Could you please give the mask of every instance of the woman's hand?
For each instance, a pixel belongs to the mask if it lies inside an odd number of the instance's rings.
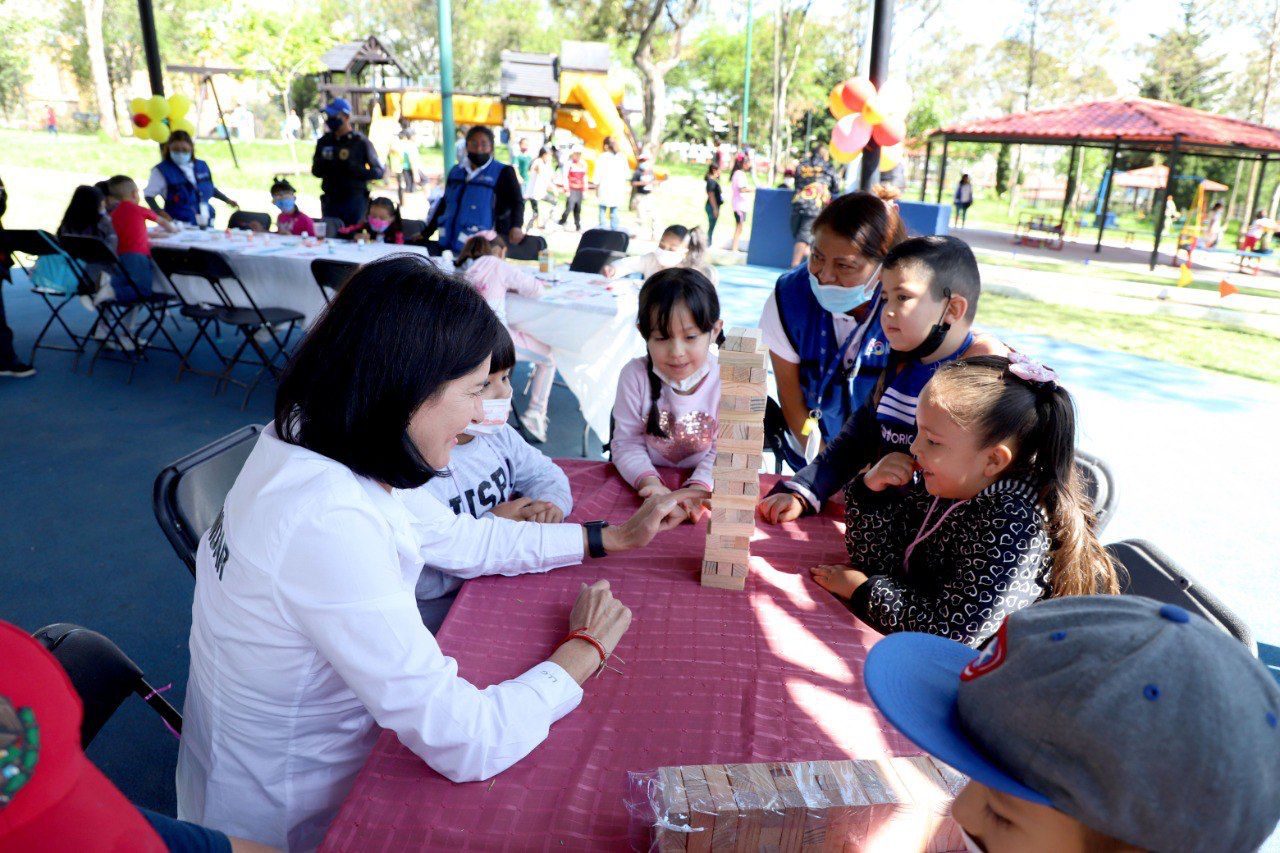
[[[902,453],[890,453],[877,462],[864,476],[864,483],[871,492],[880,492],[891,486],[904,486],[910,483],[916,468],[915,460],[909,455]]]
[[[811,578],[820,586],[842,599],[849,600],[859,586],[868,580],[868,576],[862,572],[845,565],[825,565],[810,568]]]
[[[598,640],[607,654],[611,654],[629,627],[632,616],[631,611],[612,595],[608,581],[602,579],[589,586],[583,584],[571,611],[569,619],[569,632],[582,630]],[[549,660],[561,666],[580,685],[599,668],[600,660],[597,649],[585,640],[573,640],[558,648]]]
[[[520,521],[527,520],[528,507],[534,502],[527,498],[522,497],[498,504],[491,512],[495,516],[511,520]]]
[[[668,494],[671,490],[665,486],[659,478],[651,476],[643,478],[637,483],[637,492],[641,498],[647,498],[657,495]]]
[[[792,491],[783,491],[765,498],[757,506],[757,512],[761,519],[771,524],[779,524],[795,520],[803,514],[804,504],[801,498]]]
[[[631,518],[621,524],[603,528],[602,535],[605,551],[611,554],[644,547],[660,532],[676,527],[688,518],[688,513],[679,505],[682,501],[700,497],[703,492],[695,489],[683,489],[654,495],[646,499],[642,505]]]

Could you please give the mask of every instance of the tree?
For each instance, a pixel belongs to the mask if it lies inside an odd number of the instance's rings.
[[[1138,80],[1140,96],[1201,109],[1213,109],[1224,95],[1226,87],[1226,74],[1221,69],[1222,57],[1206,54],[1206,45],[1210,37],[1207,28],[1203,27],[1205,13],[1194,0],[1183,0],[1182,18],[1178,25],[1158,36],[1152,35],[1152,43],[1147,49],[1148,64]]]
[[[93,80],[93,89],[97,105],[101,127],[112,139],[119,140],[119,133],[103,41],[103,22],[104,0],[84,0],[83,5],[87,52]]]
[[[681,60],[683,52],[683,41],[688,25],[697,11],[701,0],[650,0],[652,8],[638,38],[632,56],[643,82],[643,110],[644,134],[648,143],[658,147],[665,121],[666,99],[666,76]],[[656,43],[665,43],[665,50]]]
[[[782,128],[787,125],[788,90],[795,75],[804,38],[805,26],[813,0],[777,0],[774,18],[772,69],[772,81],[773,107],[771,113],[770,138],[770,183],[774,181],[782,150]]]
[[[0,5],[0,112],[8,117],[13,109],[22,105],[25,88],[31,78],[28,61],[35,39],[35,31],[38,25],[28,10],[20,10]]]

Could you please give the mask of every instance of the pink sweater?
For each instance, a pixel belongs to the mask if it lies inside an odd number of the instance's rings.
[[[615,420],[611,442],[612,461],[620,474],[634,488],[643,477],[656,475],[655,465],[694,469],[687,482],[713,487],[712,470],[716,455],[717,417],[721,388],[717,358],[713,352],[708,355],[711,372],[691,394],[678,394],[663,382],[657,403],[661,423],[670,437],[665,439],[645,433],[651,395],[645,357],[639,357],[629,362],[620,373],[613,415]]]
[[[296,210],[291,213],[280,213],[277,218],[277,232],[285,234],[315,236],[316,231],[314,221],[305,214]]]
[[[479,292],[505,325],[507,321],[505,309],[506,294],[511,291],[532,299],[540,298],[543,289],[541,283],[531,275],[493,255],[487,255],[473,260],[465,269],[464,276]]]

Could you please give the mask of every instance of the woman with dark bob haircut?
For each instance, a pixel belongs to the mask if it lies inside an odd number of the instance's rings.
[[[568,617],[569,630],[582,636],[559,645],[545,661],[508,681],[480,690],[461,679],[420,618],[413,589],[423,567],[445,549],[476,552],[474,541],[443,542],[410,514],[393,490],[416,487],[445,472],[458,434],[483,419],[482,395],[502,326],[477,291],[416,256],[398,254],[358,268],[302,342],[278,385],[274,422],[263,431],[199,549],[184,727],[177,769],[178,809],[182,818],[276,847],[308,850],[318,845],[382,727],[390,729],[434,770],[457,782],[485,779],[511,766],[546,738],[550,725],[578,706],[584,680],[598,669],[630,625],[631,612],[611,595],[607,580],[583,588]],[[692,494],[678,491],[645,502],[635,516],[616,527],[489,520],[493,548],[524,539],[531,570],[538,571],[646,545],[658,531],[678,525],[677,503]],[[478,537],[477,528],[460,527],[462,540]]]

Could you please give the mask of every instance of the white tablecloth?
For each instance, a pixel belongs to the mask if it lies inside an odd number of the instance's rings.
[[[618,377],[625,363],[644,352],[644,344],[635,328],[638,283],[627,280],[606,283],[600,277],[561,270],[540,276],[546,286],[542,298],[536,300],[510,294],[507,301],[508,324],[550,345],[560,373],[578,400],[586,421],[598,435],[606,438]],[[370,243],[362,247],[347,241],[327,241],[309,248],[301,238],[259,234],[250,242],[241,234],[228,239],[223,231],[184,231],[174,235],[152,233],[152,245],[182,249],[197,247],[221,253],[248,288],[259,306],[285,307],[304,313],[309,325],[324,307],[325,301],[310,271],[311,261],[319,257],[362,264],[395,253],[407,252],[429,257],[424,247]],[[188,299],[217,303],[217,296],[206,282],[181,276],[176,283]],[[444,270],[451,270],[449,263],[439,258],[430,259]]]

